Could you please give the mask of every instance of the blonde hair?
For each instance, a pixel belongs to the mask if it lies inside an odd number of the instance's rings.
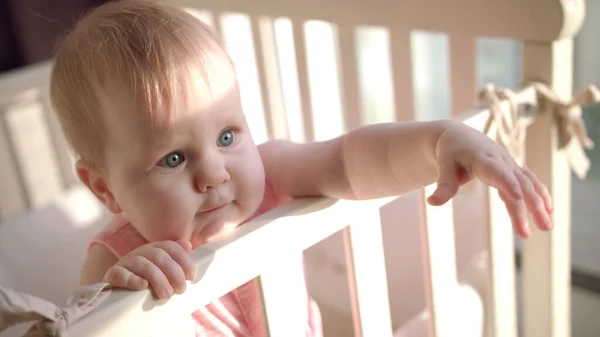
[[[100,97],[112,86],[116,85],[127,90],[135,102],[136,110],[145,111],[156,118],[157,111],[168,111],[175,97],[191,90],[194,71],[202,71],[208,51],[218,53],[230,60],[220,42],[207,26],[182,9],[150,0],[121,0],[111,1],[96,8],[81,19],[64,39],[56,54],[52,71],[50,89],[51,100],[64,133],[76,156],[91,165],[101,169],[104,164],[104,144],[107,138]]]

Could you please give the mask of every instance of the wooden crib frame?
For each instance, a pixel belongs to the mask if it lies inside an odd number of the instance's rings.
[[[345,130],[362,125],[354,33],[356,26],[379,26],[389,29],[394,102],[397,122],[415,120],[411,77],[410,30],[444,31],[449,36],[453,112],[468,111],[452,117],[482,131],[491,113],[487,108],[468,110],[476,104],[477,90],[475,79],[475,37],[504,37],[522,41],[522,77],[524,82],[541,81],[567,100],[572,94],[573,38],[583,22],[585,5],[583,0],[507,0],[503,1],[449,0],[178,0],[173,2],[192,9],[208,10],[217,18],[226,13],[244,13],[250,17],[268,136],[272,138],[288,137],[280,90],[271,19],[285,16],[292,20],[297,71],[306,141],[314,139],[307,60],[302,23],[307,20],[324,20],[336,26]],[[193,311],[198,305],[209,302],[254,277],[260,277],[266,318],[271,336],[290,336],[289,330],[297,323],[286,312],[295,304],[280,301],[285,290],[278,286],[294,275],[285,272],[286,260],[341,230],[344,234],[356,336],[392,336],[388,294],[378,209],[394,198],[359,202],[317,198],[296,200],[262,216],[243,227],[230,238],[203,246],[192,252],[201,275],[198,282],[190,285],[187,292],[166,302],[153,299],[149,292],[115,292],[95,310],[71,327],[69,336],[132,336],[151,335]],[[556,228],[548,233],[534,232],[533,238],[522,242],[522,313],[524,337],[564,337],[570,334],[570,171],[564,151],[558,150],[552,105],[544,104],[534,89],[526,88],[518,92],[519,101],[528,102],[538,111],[535,121],[528,129],[525,163],[549,188],[557,206],[552,218]],[[0,157],[17,160],[0,160],[0,217],[6,218],[42,204],[76,181],[72,167],[72,160],[49,106],[47,92],[49,63],[42,64],[6,75],[0,82],[0,109],[5,110],[0,125]],[[424,202],[433,185],[422,190],[422,233],[427,284],[426,298],[432,317],[431,336],[454,336],[451,296],[457,285],[451,206],[431,207]],[[517,315],[513,234],[497,196],[491,190],[481,207],[485,207],[489,257],[489,296],[486,311],[489,336],[503,337],[517,336]],[[21,136],[7,116],[11,107],[27,105],[38,107],[36,118],[43,121],[41,129],[51,142],[54,152],[48,154],[56,164],[56,169],[44,169],[45,175],[24,166],[19,150]],[[40,185],[44,181],[45,192],[31,187]],[[493,126],[488,134],[495,138]],[[215,29],[222,31],[217,19]]]

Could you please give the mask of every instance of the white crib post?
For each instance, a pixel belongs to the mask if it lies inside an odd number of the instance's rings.
[[[369,207],[369,202],[364,200],[360,213],[353,223],[343,230],[346,259],[355,335],[357,337],[368,337],[372,336],[383,337],[392,337],[392,329],[385,261],[381,229],[380,210],[375,207]]]
[[[307,318],[303,316],[306,306],[306,293],[301,291],[304,280],[304,276],[302,268],[302,252],[296,252],[298,253],[280,256],[280,263],[274,264],[267,270],[260,275],[259,280],[260,291],[262,295],[263,312],[253,314],[264,314],[263,319],[266,329],[265,336],[274,337],[301,337],[306,335],[306,326]]]
[[[430,322],[430,337],[450,337],[455,335],[457,328],[454,323],[456,315],[461,314],[452,307],[458,288],[456,269],[455,242],[453,214],[453,204],[451,200],[443,206],[431,206],[426,203],[425,198],[433,193],[436,188],[435,183],[421,190],[422,202],[422,210],[421,233],[425,280],[425,299],[432,318]]]
[[[251,19],[251,27],[253,38],[256,61],[265,115],[265,119],[267,126],[268,135],[270,139],[283,139],[288,138],[289,134],[288,126],[283,98],[282,87],[279,71],[279,61],[277,54],[273,22],[272,18],[252,16]]]
[[[516,290],[514,248],[514,234],[508,214],[502,201],[499,197],[496,189],[486,188],[487,205],[485,205],[487,220],[485,225],[486,241],[489,253],[488,295],[486,299],[489,303],[486,307],[486,319],[489,324],[486,328],[489,337],[517,337],[517,319]]]
[[[539,116],[536,121],[529,129],[527,137],[526,164],[541,180],[548,187],[554,201],[555,211],[551,218],[554,224],[554,230],[545,233],[532,228],[533,237],[523,241],[522,252],[522,279],[524,331],[526,337],[563,337],[570,336],[570,224],[571,174],[564,151],[557,151],[557,134],[551,111],[542,105]],[[572,37],[553,42],[525,42],[523,49],[523,75],[525,81],[540,80],[545,82],[564,99],[572,95],[572,64],[573,42]]]
[[[0,193],[0,220],[6,219],[14,215],[17,215],[24,211],[28,208],[28,203],[27,196],[23,187],[22,177],[19,171],[10,137],[10,131],[5,122],[5,114],[6,102],[0,102],[0,159],[0,184],[2,187],[2,193]]]
[[[451,86],[451,118],[469,109],[474,105],[476,97],[477,74],[476,45],[477,40],[475,36],[469,35],[453,34],[449,36],[449,47]]]
[[[304,141],[311,141],[315,140],[315,131],[313,115],[313,109],[309,75],[307,54],[305,20],[294,20],[292,23],[292,28],[296,63],[298,80],[298,86],[300,97],[300,104],[302,115],[302,121],[304,133]]]
[[[52,143],[52,149],[54,150],[58,168],[59,168],[62,180],[62,184],[65,189],[69,187],[78,181],[74,167],[75,158],[72,153],[59,123],[58,118],[52,107],[50,99],[50,84],[49,81],[40,85],[40,103],[43,109]]]
[[[362,107],[360,87],[360,82],[358,68],[356,35],[354,25],[342,23],[337,26],[337,43],[338,59],[337,61],[340,66],[340,82],[342,90],[342,96],[344,116],[344,131],[346,132],[363,125]]]

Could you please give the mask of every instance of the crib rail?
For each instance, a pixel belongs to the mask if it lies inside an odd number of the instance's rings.
[[[370,317],[360,325],[365,335],[384,336],[391,328],[387,304],[387,287],[384,269],[380,227],[364,220],[372,219],[371,215],[391,199],[383,199],[366,202],[346,201],[323,198],[307,198],[293,201],[250,222],[229,238],[203,246],[193,252],[200,276],[197,282],[190,284],[184,295],[177,295],[165,302],[152,299],[149,291],[133,293],[125,292],[114,294],[98,308],[70,329],[69,336],[103,336],[152,335],[195,310],[243,283],[268,272],[274,267],[288,264],[291,257],[340,230],[347,231],[354,245],[346,247],[351,253],[357,274],[375,276],[367,280],[357,279],[357,293],[369,287],[368,298],[362,296],[359,309],[363,317]],[[283,289],[274,286],[269,288],[269,296],[265,296],[265,306],[281,297]],[[284,313],[284,325],[294,327],[293,306],[290,311],[278,307],[273,309]],[[295,335],[287,328],[287,336]],[[270,335],[278,336],[277,329]],[[112,322],[108,326],[102,322]],[[270,325],[279,322],[275,319]]]
[[[563,0],[489,1],[485,2],[474,0],[446,1],[429,0],[379,1],[357,0],[315,0],[284,2],[273,0],[244,1],[230,0],[223,1],[217,0],[202,1],[194,0],[178,0],[176,4],[191,8],[209,9],[215,13],[245,13],[255,17],[265,16],[274,17],[288,17],[298,21],[309,20],[321,20],[338,24],[350,23],[354,25],[396,26],[419,30],[436,31],[469,35],[507,37],[526,40],[551,41],[573,35],[580,27],[585,10],[583,0]]]

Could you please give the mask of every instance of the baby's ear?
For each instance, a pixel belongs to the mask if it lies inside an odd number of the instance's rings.
[[[112,193],[110,190],[104,175],[98,170],[93,167],[93,166],[82,160],[78,160],[76,163],[76,172],[79,178],[98,199],[112,212],[116,214],[122,212]]]

